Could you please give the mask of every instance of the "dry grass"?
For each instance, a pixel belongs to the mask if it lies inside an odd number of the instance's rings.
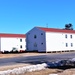
[[[13,57],[26,56],[30,56],[43,55],[51,55],[56,54],[60,54],[60,52],[58,53],[35,53],[37,52],[33,53],[35,52],[31,53],[32,52],[28,53],[15,53],[3,54],[0,53],[0,58],[9,58]],[[63,51],[62,53],[66,54],[65,53],[69,53],[67,52],[64,53],[64,52]]]
[[[45,75],[54,74],[60,72],[62,72],[62,70],[56,69],[47,69],[49,68],[39,71],[31,72],[23,74],[24,75]]]
[[[0,54],[0,58],[10,58],[15,57],[28,56],[32,56],[41,55],[45,55],[47,53],[17,53],[11,54],[12,53],[8,54]]]
[[[58,73],[58,75],[75,75],[75,69],[68,69],[62,72],[63,73]]]

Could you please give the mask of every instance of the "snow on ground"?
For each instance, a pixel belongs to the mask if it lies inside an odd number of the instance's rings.
[[[0,75],[15,75],[24,74],[25,72],[29,72],[41,70],[46,68],[47,66],[47,64],[43,63],[44,64],[40,64],[29,66],[23,67],[15,68],[11,70],[10,69],[5,71],[0,71]]]
[[[71,61],[75,61],[75,58],[72,58]]]

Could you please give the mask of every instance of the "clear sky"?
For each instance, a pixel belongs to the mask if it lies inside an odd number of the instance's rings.
[[[64,28],[65,24],[72,23],[75,30],[75,0],[0,0],[0,33],[13,33],[24,34],[34,27],[37,26],[47,27],[47,23],[48,25],[48,27],[53,28]]]

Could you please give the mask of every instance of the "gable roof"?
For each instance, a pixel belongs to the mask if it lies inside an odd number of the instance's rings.
[[[44,31],[47,32],[52,32],[65,33],[75,33],[75,30],[70,30],[62,29],[50,28],[38,27],[39,29]]]
[[[4,33],[0,33],[0,37],[7,37],[18,38],[25,38],[27,36],[24,34],[10,34]]]

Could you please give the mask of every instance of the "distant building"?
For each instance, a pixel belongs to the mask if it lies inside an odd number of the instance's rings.
[[[32,51],[45,52],[62,51],[70,51],[75,50],[75,30],[67,30],[61,29],[49,28],[39,27],[35,27],[29,31],[26,35],[26,46],[28,51]]]
[[[25,41],[26,37],[25,34],[9,34],[5,33],[7,34],[3,33],[0,33],[0,52],[4,52],[8,51],[9,52],[17,50],[18,52],[23,51],[25,51],[26,47],[26,42]]]

